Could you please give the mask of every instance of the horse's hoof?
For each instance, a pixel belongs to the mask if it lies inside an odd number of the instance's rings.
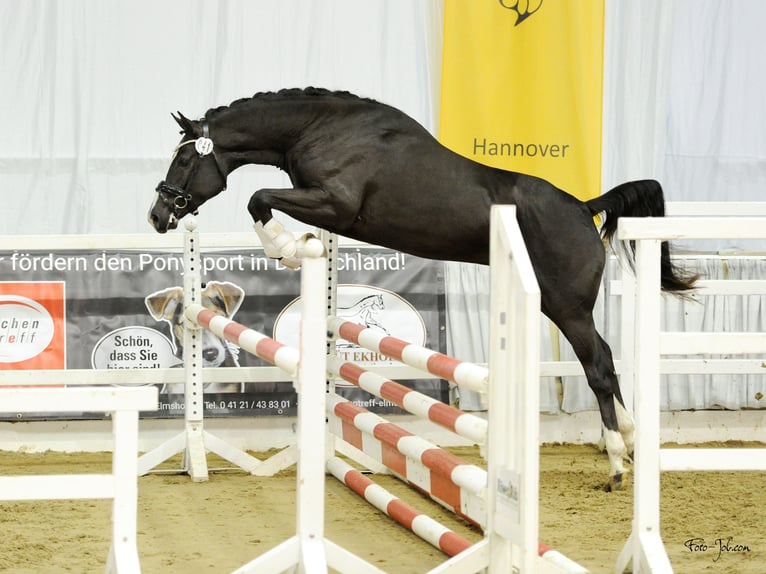
[[[613,476],[611,476],[605,490],[608,492],[613,492],[621,490],[623,482],[622,479],[622,474],[618,473]]]

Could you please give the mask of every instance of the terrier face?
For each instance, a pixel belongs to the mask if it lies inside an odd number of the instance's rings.
[[[172,341],[178,357],[184,359],[184,323],[183,288],[175,286],[153,293],[145,297],[145,304],[154,320],[168,322],[171,328]],[[237,285],[227,282],[210,281],[202,289],[200,304],[204,307],[228,318],[232,317],[239,308],[244,297],[244,291]],[[236,348],[207,330],[202,329],[202,351],[203,367],[239,366],[236,356]],[[213,390],[207,385],[206,390]]]

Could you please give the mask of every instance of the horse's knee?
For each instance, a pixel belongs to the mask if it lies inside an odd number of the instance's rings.
[[[249,199],[247,207],[248,212],[256,223],[258,221],[265,224],[271,219],[271,213],[270,209],[264,200],[265,200],[265,195],[262,190],[260,191],[256,191]]]

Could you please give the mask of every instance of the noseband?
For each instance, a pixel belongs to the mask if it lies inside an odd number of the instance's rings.
[[[187,178],[183,187],[172,185],[163,180],[157,185],[156,190],[161,200],[171,211],[176,218],[180,219],[183,215],[181,214],[188,206],[193,196],[184,189],[193,178],[201,164],[198,160]],[[213,141],[209,136],[209,124],[203,120],[202,125],[203,136],[180,143],[174,150],[174,156],[179,152],[180,148],[193,143],[199,159],[209,155],[213,158],[216,168],[224,183],[224,191],[225,189],[226,177],[215,153]],[[193,214],[197,214],[196,209]]]

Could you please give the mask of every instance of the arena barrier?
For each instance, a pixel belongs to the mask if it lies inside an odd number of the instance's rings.
[[[105,573],[140,573],[140,567],[136,539],[137,517],[137,494],[138,412],[157,409],[157,387],[119,388],[102,388],[81,387],[77,388],[0,388],[0,408],[6,413],[77,412],[106,412],[112,414],[113,453],[112,474],[39,475],[29,476],[0,476],[0,499],[7,501],[76,499],[112,499],[111,542]]]
[[[634,320],[635,286],[634,276],[629,267],[621,265],[619,278],[606,282],[606,295],[620,297],[620,332],[621,358],[615,362],[616,371],[620,376],[620,385],[627,409],[633,411],[634,379],[634,344],[636,329]],[[763,363],[760,359],[735,355],[727,358],[671,357],[661,357],[660,374],[746,374],[763,375]],[[766,217],[766,202],[666,202],[666,215],[670,218],[696,218],[700,225],[704,225],[704,218],[715,218]],[[754,280],[710,280],[702,279],[697,283],[699,296],[723,295],[727,296],[736,295],[743,296],[764,294],[766,282]],[[567,362],[549,364],[556,371],[563,370]],[[546,364],[541,370],[546,370]]]
[[[631,562],[634,573],[665,573],[673,571],[662,541],[660,530],[660,472],[692,470],[705,471],[766,470],[766,449],[739,448],[691,449],[660,449],[660,391],[661,355],[738,354],[756,353],[766,356],[766,333],[695,333],[662,331],[660,321],[660,245],[662,240],[677,239],[713,239],[726,238],[755,239],[766,238],[766,217],[674,217],[660,219],[624,218],[619,221],[618,238],[636,242],[635,283],[630,292],[635,294],[635,302],[632,310],[636,335],[622,355],[631,357],[632,376],[642,384],[634,386],[634,408],[637,428],[634,463],[635,478],[633,530],[618,559],[615,571],[622,572]],[[746,293],[766,293],[766,281],[747,281]]]

